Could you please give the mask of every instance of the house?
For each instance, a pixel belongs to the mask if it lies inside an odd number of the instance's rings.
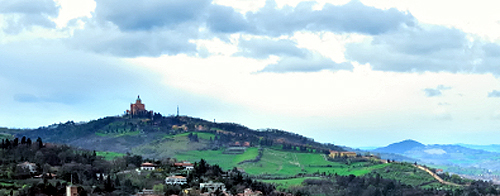
[[[350,158],[356,157],[358,155],[354,152],[346,152],[332,151],[331,149],[329,156],[331,158],[341,158],[345,157]]]
[[[166,177],[165,182],[166,184],[171,185],[183,185],[187,184],[187,178],[182,176],[172,176],[170,177]]]
[[[33,177],[36,178],[43,178],[44,176],[50,178],[50,179],[58,177],[56,176],[58,175],[51,173],[44,173],[46,174],[41,174]]]
[[[200,190],[203,192],[214,192],[219,189],[221,192],[225,192],[226,190],[224,183],[219,182],[215,182],[215,183],[210,181],[209,183],[200,183]]]
[[[252,191],[252,189],[248,188],[246,188],[243,193],[239,193],[236,195],[241,196],[261,196],[264,194],[260,191]]]
[[[186,161],[185,161],[178,163],[174,163],[174,166],[178,168],[187,169],[185,170],[190,170],[194,169],[194,164]],[[189,167],[190,169],[187,168]]]
[[[157,166],[155,164],[147,162],[143,163],[141,165],[141,170],[151,171],[155,170]]]
[[[24,163],[17,164],[18,167],[30,173],[31,174],[32,174],[36,173],[37,167],[35,163],[24,162]]]
[[[71,186],[66,186],[66,196],[78,196],[78,193],[77,186],[69,185]]]
[[[350,158],[358,156],[357,155],[357,153],[353,152],[340,152],[340,156],[342,157],[346,157]]]

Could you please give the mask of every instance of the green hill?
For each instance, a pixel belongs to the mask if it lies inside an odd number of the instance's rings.
[[[10,130],[6,136],[13,135],[20,137],[24,136],[32,138],[42,137],[46,142],[66,144],[87,149],[99,151],[110,151],[122,153],[134,153],[153,158],[159,158],[170,157],[179,153],[193,150],[216,149],[237,143],[252,146],[279,146],[284,145],[289,148],[295,148],[305,152],[327,152],[331,150],[344,151],[341,147],[330,144],[323,144],[316,142],[312,139],[297,134],[275,129],[255,130],[233,123],[215,123],[201,119],[184,116],[171,116],[165,117],[156,113],[152,118],[131,118],[127,116],[116,116],[103,118],[84,123],[75,123],[71,121],[51,125],[34,129]],[[194,132],[197,138],[194,142],[186,136]]]
[[[126,153],[130,153],[152,159],[160,163],[175,157],[177,161],[186,160],[192,162],[199,162],[202,158],[209,164],[218,165],[223,169],[244,171],[247,176],[262,182],[272,183],[280,189],[297,190],[297,186],[318,187],[317,191],[326,188],[335,182],[339,188],[349,181],[359,180],[360,186],[365,181],[376,184],[380,181],[382,187],[393,186],[389,183],[397,182],[395,186],[421,190],[452,190],[457,187],[450,187],[439,183],[429,174],[408,163],[384,163],[376,157],[371,156],[361,157],[339,157],[332,159],[328,156],[329,150],[340,151],[346,151],[342,148],[331,144],[324,144],[316,142],[312,139],[296,134],[277,129],[255,130],[233,123],[216,123],[196,118],[184,116],[170,116],[166,117],[156,114],[151,118],[131,118],[127,116],[107,117],[84,123],[75,123],[71,121],[33,129],[0,129],[2,136],[6,138],[20,137],[43,138],[43,142],[67,144],[73,146],[97,151],[97,155],[102,156],[107,160],[112,160],[122,156]],[[444,174],[443,179],[455,179]],[[348,186],[341,189],[349,190]],[[364,152],[359,154],[369,155]],[[312,188],[308,193],[313,193]]]

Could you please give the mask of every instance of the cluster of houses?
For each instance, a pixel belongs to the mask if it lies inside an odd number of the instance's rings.
[[[186,177],[182,176],[170,176],[165,178],[165,184],[170,185],[183,185],[187,184],[187,180]],[[190,171],[194,169],[194,164],[186,161],[181,162],[175,163],[174,162],[174,166],[180,169],[187,170],[185,171]],[[156,171],[158,168],[159,167],[155,164],[147,162],[141,164],[140,170],[147,171]]]
[[[201,183],[199,185],[199,189],[187,188],[182,191],[188,196],[191,192],[195,195],[207,195],[205,196],[213,195],[214,192],[220,191],[221,194],[226,195],[231,195],[226,192],[226,188],[224,183],[219,182],[215,182],[209,181],[211,182]],[[178,176],[174,175],[165,178],[165,185],[178,185],[182,186],[187,184],[187,178],[183,176]],[[194,164],[186,161],[181,161],[183,162],[178,162],[173,164],[173,166],[179,169],[182,169],[186,171],[190,171],[194,169]],[[155,171],[160,168],[155,164],[147,162],[141,164],[140,170],[147,171]],[[250,189],[246,189],[243,193],[237,195],[240,196],[258,196],[263,194],[259,191],[253,191]],[[138,196],[151,196],[156,195],[153,190],[149,189],[145,189],[135,194]]]
[[[174,166],[178,168],[178,169],[182,169],[187,170],[189,171],[194,169],[194,164],[187,161],[183,161],[183,162],[174,163]],[[159,167],[155,164],[147,162],[141,164],[140,170],[150,171],[154,171],[158,169]]]

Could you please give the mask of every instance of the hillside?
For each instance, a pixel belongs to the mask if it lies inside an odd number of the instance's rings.
[[[303,151],[322,153],[331,150],[344,151],[341,147],[330,144],[323,144],[316,142],[312,139],[297,134],[275,129],[253,130],[241,125],[233,123],[216,123],[197,118],[185,116],[171,116],[165,117],[156,113],[152,118],[132,118],[128,116],[116,116],[103,118],[84,123],[75,123],[71,121],[64,123],[55,124],[35,129],[19,130],[13,134],[17,137],[25,136],[33,138],[42,137],[46,142],[66,144],[87,149],[101,151],[110,151],[124,153],[136,153],[148,157],[170,157],[178,153],[192,150],[215,149],[237,143],[242,144],[246,143],[250,146],[265,146],[282,145],[299,149]],[[195,133],[197,138],[197,143],[191,143],[191,139],[187,137],[189,133]]]

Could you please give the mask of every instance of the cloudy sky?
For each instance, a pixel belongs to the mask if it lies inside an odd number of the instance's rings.
[[[275,128],[291,131],[313,138],[317,141],[357,147],[366,146],[380,146],[406,139],[414,139],[427,144],[444,143],[500,144],[500,14],[493,0],[462,1],[442,0],[328,0],[308,1],[286,0],[153,0],[146,1],[126,0],[0,0],[0,127],[32,128],[70,120],[85,121],[106,116],[123,114],[139,93],[147,108],[166,115],[174,114],[178,104],[182,114],[222,122],[236,122],[252,128]]]

